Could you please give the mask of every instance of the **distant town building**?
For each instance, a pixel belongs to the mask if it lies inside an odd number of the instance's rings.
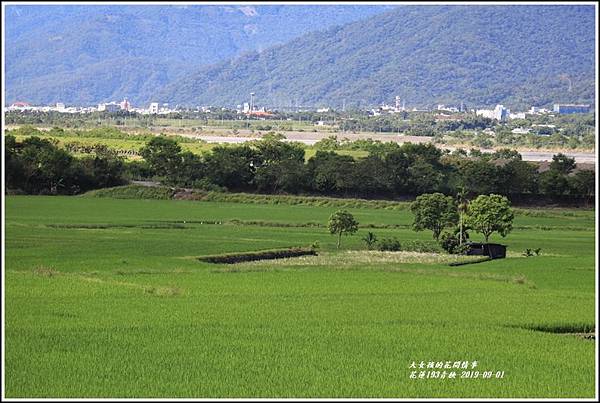
[[[32,107],[29,103],[17,101],[10,105],[8,109],[9,111],[14,110],[20,111],[33,109],[32,108]]]
[[[108,103],[102,103],[98,105],[98,111],[103,112],[101,111],[110,112],[116,112],[120,110],[121,108],[120,104],[119,104],[115,102],[110,102]]]
[[[553,109],[555,113],[563,114],[586,113],[590,112],[590,105],[578,104],[554,104],[554,109]]]
[[[154,102],[150,104],[148,111],[151,114],[158,114],[159,110],[159,104],[158,102]]]
[[[131,107],[131,106],[128,100],[125,98],[120,104],[121,109],[125,111],[129,111]]]
[[[510,110],[506,108],[502,105],[498,105],[492,110],[477,110],[475,115],[482,116],[488,118],[497,120],[503,122],[507,120],[510,115]]]
[[[519,127],[520,128],[515,128],[511,130],[512,133],[517,134],[527,134],[529,133],[531,129],[527,128],[523,128]]]
[[[400,96],[396,96],[395,99],[395,112],[402,112],[406,110],[405,105],[405,101],[403,101],[400,104],[401,100]]]
[[[528,112],[530,114],[544,114],[549,112],[547,109],[538,107],[532,106]]]
[[[439,111],[458,112],[460,111],[459,108],[447,106],[443,104],[438,104],[437,106],[437,110]]]

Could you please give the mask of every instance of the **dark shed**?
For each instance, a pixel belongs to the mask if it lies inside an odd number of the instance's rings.
[[[506,257],[506,245],[497,244],[491,243],[480,243],[470,242],[466,244],[468,247],[466,254],[469,255],[475,255],[488,256],[493,259]]]

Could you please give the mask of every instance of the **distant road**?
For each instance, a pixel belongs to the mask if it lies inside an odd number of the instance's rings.
[[[552,161],[552,156],[556,153],[527,151],[525,152],[520,152],[523,160],[530,161]],[[563,152],[563,154],[575,159],[577,163],[588,163],[595,164],[596,159],[596,155],[593,153],[564,152]]]
[[[430,143],[433,137],[417,136],[379,135],[365,134],[341,134],[337,134],[338,139],[348,138],[350,140],[363,139],[370,138],[374,140],[389,141],[393,141],[399,143],[411,142],[416,143]],[[259,139],[259,137],[222,136],[199,135],[185,135],[196,138],[212,143],[242,143]],[[311,145],[328,136],[321,133],[290,132],[285,134],[288,141],[294,141],[306,144]],[[553,156],[557,152],[537,151],[519,151],[525,161],[551,161]],[[571,152],[565,151],[562,153],[574,159],[579,163],[589,163],[594,164],[596,160],[596,153]],[[454,147],[441,147],[445,149],[454,150]],[[493,150],[481,150],[484,152],[493,152]]]

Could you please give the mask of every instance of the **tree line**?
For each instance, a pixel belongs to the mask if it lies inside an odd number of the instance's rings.
[[[315,155],[305,160],[305,148],[302,144],[285,142],[276,136],[265,136],[260,140],[240,145],[217,146],[199,155],[183,150],[177,141],[163,136],[152,137],[140,151],[143,160],[126,161],[110,148],[95,145],[93,155],[77,158],[51,141],[31,136],[19,144],[12,135],[6,138],[6,166],[7,188],[34,194],[75,194],[89,189],[112,186],[124,183],[127,179],[156,180],[168,185],[211,190],[271,193],[310,194],[347,197],[380,198],[412,197],[427,193],[439,193],[455,195],[463,188],[471,195],[492,193],[512,197],[523,195],[567,196],[585,199],[594,196],[595,174],[592,170],[576,170],[575,160],[560,154],[555,155],[547,171],[539,173],[537,164],[524,161],[516,151],[506,149],[490,154],[458,151],[451,153],[445,152],[430,144],[416,144],[376,143],[368,144],[366,157],[357,158],[329,150],[317,150]]]
[[[454,195],[462,188],[471,194],[497,194],[510,197],[524,194],[554,196],[569,195],[575,197],[588,198],[594,195],[595,173],[591,170],[576,170],[575,160],[562,154],[555,155],[547,171],[539,173],[538,164],[524,161],[518,152],[506,149],[489,154],[472,152],[469,156],[466,152],[446,153],[431,144],[415,144],[377,143],[369,147],[368,155],[360,158],[325,150],[318,151],[306,161],[303,145],[281,141],[277,136],[267,136],[258,141],[234,146],[218,146],[201,156],[183,151],[176,142],[165,137],[157,137],[149,141],[140,153],[144,158],[144,162],[137,162],[140,171],[165,183],[177,186],[268,193],[306,193],[347,197],[380,198],[393,198],[439,192]]]
[[[18,143],[14,136],[5,136],[5,177],[6,189],[23,192],[27,194],[77,194],[88,190],[121,185],[126,183],[125,173],[126,169],[124,159],[113,150],[103,145],[95,145],[94,155],[77,158],[66,150],[58,147],[55,142],[37,137],[30,137]]]

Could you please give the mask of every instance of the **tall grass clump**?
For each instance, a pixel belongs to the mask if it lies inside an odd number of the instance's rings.
[[[140,185],[126,185],[124,186],[120,186],[95,190],[83,194],[82,197],[99,197],[121,199],[155,199],[164,200],[171,199],[175,193],[175,190],[167,187],[152,187]]]

